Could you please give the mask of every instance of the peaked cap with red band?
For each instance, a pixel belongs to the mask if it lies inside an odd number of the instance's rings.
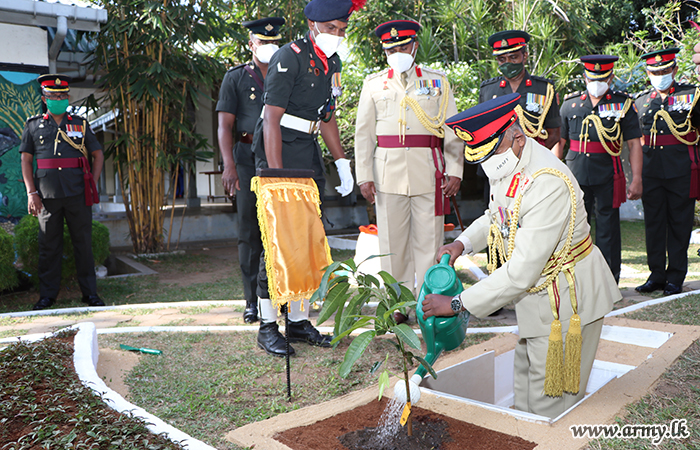
[[[496,150],[506,130],[513,124],[517,122],[517,116],[515,109],[519,102],[520,94],[513,93],[504,96],[498,97],[477,105],[447,119],[445,124],[451,128],[459,138],[465,141],[465,156],[467,163],[474,164],[482,162],[490,157]]]
[[[509,30],[498,32],[492,35],[488,39],[489,46],[493,47],[493,54],[495,56],[516,51],[526,46],[530,39],[530,36],[527,32],[519,30]]]
[[[376,27],[375,32],[376,36],[381,40],[383,49],[389,49],[398,46],[404,45],[416,39],[417,31],[422,27],[418,22],[410,20],[394,20],[383,23]]]
[[[584,66],[586,77],[592,80],[598,80],[607,79],[613,71],[614,64],[619,58],[616,56],[595,54],[597,55],[589,55],[581,57],[580,59]]]
[[[665,69],[676,65],[676,55],[681,49],[675,47],[653,51],[642,55],[641,59],[646,61],[646,69],[652,72],[664,70]]]
[[[50,92],[68,92],[70,89],[70,83],[72,82],[72,78],[70,76],[59,74],[45,74],[38,77],[37,81],[39,82],[41,87],[43,91]]]
[[[328,22],[336,20],[347,22],[352,13],[361,9],[365,4],[367,0],[311,0],[304,8],[305,16],[310,20],[316,22]]]

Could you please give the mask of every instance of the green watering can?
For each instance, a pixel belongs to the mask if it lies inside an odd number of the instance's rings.
[[[421,288],[416,309],[416,315],[427,349],[425,360],[432,365],[443,351],[455,350],[465,339],[470,314],[464,310],[457,315],[448,317],[431,316],[424,321],[422,305],[426,295],[431,294],[438,294],[452,297],[461,293],[464,289],[453,267],[449,266],[450,254],[444,254],[441,258],[440,263],[429,268],[425,274],[423,286]],[[422,365],[414,373],[422,378],[426,375],[427,371]]]
[[[458,278],[454,269],[449,265],[450,255],[446,254],[441,257],[440,263],[428,268],[424,278],[424,283],[420,291],[416,309],[416,314],[427,349],[427,353],[424,359],[432,366],[443,351],[449,351],[459,347],[466,337],[466,332],[470,315],[468,311],[464,310],[457,315],[448,317],[440,317],[432,316],[424,320],[422,305],[426,295],[431,294],[438,294],[452,297],[460,293],[464,290],[461,282]],[[410,400],[413,405],[420,400],[420,390],[419,385],[427,371],[421,364],[409,381]],[[406,392],[406,384],[404,380],[399,380],[394,388],[394,398],[405,403],[408,399]]]

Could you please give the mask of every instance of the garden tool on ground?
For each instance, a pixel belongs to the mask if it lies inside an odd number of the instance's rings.
[[[463,287],[453,267],[449,266],[450,254],[444,254],[441,258],[440,263],[429,268],[426,272],[423,285],[420,291],[416,311],[416,315],[427,349],[427,353],[424,359],[432,366],[443,351],[449,351],[459,347],[466,337],[466,332],[470,315],[468,311],[464,310],[455,316],[445,317],[432,316],[424,320],[422,304],[427,294],[437,294],[449,296],[454,296],[459,294],[463,291]],[[410,400],[413,405],[420,399],[420,393],[419,384],[427,373],[427,369],[421,365],[416,371],[409,381]],[[402,402],[407,400],[405,380],[401,380],[394,386],[394,397]]]

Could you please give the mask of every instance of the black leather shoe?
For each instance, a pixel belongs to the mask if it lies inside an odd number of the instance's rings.
[[[246,302],[246,307],[243,314],[243,318],[245,323],[253,323],[258,321],[258,310],[257,299],[253,302]]]
[[[90,295],[88,296],[83,296],[82,298],[82,302],[87,304],[88,306],[95,307],[102,306],[106,306],[104,302],[96,295]]]
[[[309,344],[326,348],[331,346],[332,337],[327,335],[321,335],[317,329],[308,320],[304,320],[299,322],[289,322],[289,329],[287,334],[291,342],[305,342]]]
[[[651,281],[650,280],[641,285],[636,287],[635,290],[641,293],[650,293],[655,291],[664,289],[666,285],[664,283]]]
[[[269,354],[282,357],[287,355],[284,336],[279,331],[278,326],[276,322],[272,322],[270,323],[261,323],[257,339],[258,347],[264,350]],[[295,350],[290,345],[289,350],[290,356],[295,354]]]
[[[54,299],[46,297],[43,297],[34,305],[33,310],[42,310],[51,307],[55,301]]]
[[[667,283],[664,289],[664,295],[668,296],[669,295],[673,295],[678,294],[682,292],[682,287],[672,283]]]

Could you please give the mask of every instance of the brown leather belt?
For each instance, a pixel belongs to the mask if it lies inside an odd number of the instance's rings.
[[[252,144],[253,140],[253,134],[251,133],[238,133],[237,137],[239,142],[247,144]]]

